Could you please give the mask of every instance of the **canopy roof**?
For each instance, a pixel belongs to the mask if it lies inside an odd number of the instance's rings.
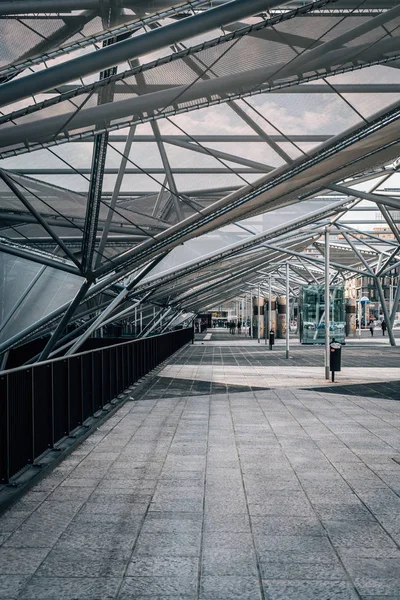
[[[166,1],[22,0],[0,3],[0,220],[0,264],[2,270],[0,352],[54,329],[74,297],[79,294],[64,324],[73,320],[84,328],[104,307],[111,322],[130,316],[139,305],[150,332],[154,324],[154,306],[161,315],[168,311],[169,325],[229,298],[247,293],[273,273],[276,294],[282,291],[283,264],[290,261],[292,290],[309,281],[322,281],[324,260],[321,236],[328,227],[331,232],[331,276],[335,281],[364,273],[375,277],[396,272],[400,239],[399,225],[400,5],[394,0],[317,0],[308,4],[294,0],[195,0],[175,6]],[[385,238],[372,230],[380,223],[391,233]]]

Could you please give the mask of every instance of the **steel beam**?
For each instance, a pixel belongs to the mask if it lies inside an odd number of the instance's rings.
[[[8,313],[5,315],[0,324],[0,333],[4,329],[7,324],[24,301],[37,282],[45,271],[47,267],[43,266],[39,270],[22,294]]]
[[[76,10],[95,9],[99,10],[101,6],[101,0],[62,0],[61,2],[58,0],[16,0],[8,1],[6,0],[1,2],[0,7],[0,15],[18,15],[23,14],[27,15],[32,13],[37,14],[46,13],[68,13]]]
[[[398,243],[400,244],[400,232],[394,220],[389,212],[384,205],[379,205],[378,207],[386,222],[393,234]]]
[[[95,137],[93,148],[90,180],[82,245],[82,268],[84,273],[90,277],[92,273],[98,223],[99,218],[106,159],[108,143],[108,131],[102,133]],[[102,8],[102,18],[103,26],[110,26],[114,24],[120,11],[118,6],[114,6],[111,3],[106,10],[106,6]],[[114,94],[114,84],[112,83],[108,86],[103,88],[98,95],[98,105],[106,105],[112,103]],[[106,79],[111,76],[117,74],[117,66],[112,66],[106,70],[102,70],[100,74],[100,80]],[[103,42],[103,49],[114,45],[115,39],[111,39]]]
[[[240,164],[258,172],[271,172],[276,168],[274,167],[257,162],[244,157],[235,155],[215,149],[210,148],[196,143],[199,136],[196,136],[196,140],[192,142],[187,142],[183,140],[173,140],[171,139],[166,143],[195,152],[207,155],[207,156]]]
[[[34,208],[14,182],[4,170],[0,170],[0,177],[14,194],[37,221],[71,261],[71,262],[75,264],[78,269],[81,270],[81,265],[72,252],[68,248],[55,232],[51,229],[46,221],[38,211]]]
[[[342,230],[342,234],[352,250],[357,257],[364,266],[369,274],[373,277],[375,273],[369,264],[362,255],[361,253],[351,240],[347,233],[343,231]]]
[[[128,158],[131,148],[136,129],[136,127],[131,127],[127,136],[125,146],[118,173],[111,199],[109,206],[108,213],[103,228],[102,236],[98,247],[97,256],[95,264],[96,268],[100,265],[102,256],[104,252],[110,229],[115,207],[117,203],[123,180],[126,170]],[[104,168],[103,173],[106,172]]]
[[[387,329],[390,342],[391,346],[396,346],[396,342],[393,333],[391,317],[387,308],[381,282],[379,277],[375,277],[375,281],[377,289],[381,304],[382,312],[383,312],[385,321],[387,325]]]
[[[140,337],[147,338],[150,333],[156,329],[158,325],[162,323],[163,319],[167,317],[173,309],[170,307],[166,309],[167,310],[161,309],[161,310],[158,316],[159,316],[153,324],[145,331],[143,336]]]
[[[87,330],[74,344],[67,353],[67,355],[74,354],[84,342],[105,320],[115,309],[128,295],[135,287],[164,257],[163,254],[143,268],[139,274],[135,276],[131,282],[126,286],[110,304],[92,324]]]
[[[5,238],[0,238],[0,251],[21,258],[43,265],[49,266],[55,269],[63,271],[74,275],[81,276],[81,272],[74,266],[62,259],[51,255],[42,251],[34,251],[32,248],[15,243]]]
[[[180,204],[180,198],[173,174],[165,148],[163,143],[161,139],[160,131],[157,122],[152,122],[151,125],[158,149],[163,165],[171,196],[172,201],[176,214],[178,221],[181,221],[183,218],[183,213],[182,208]]]
[[[384,84],[362,83],[356,84],[338,84],[331,88],[323,84],[300,84],[296,86],[279,89],[272,89],[270,93],[275,94],[336,94],[378,94],[400,93],[400,84],[396,83]],[[177,87],[171,84],[150,84],[141,85],[135,84],[117,84],[115,87],[115,95],[132,93],[134,95],[141,93],[149,93],[161,91]],[[76,90],[76,86],[69,84],[57,88],[53,90],[49,90],[49,93],[56,94],[65,94]],[[115,136],[123,138],[126,136]],[[285,137],[281,136],[283,142]],[[333,137],[331,136],[320,136],[323,137]],[[118,141],[125,141],[121,139]]]
[[[84,223],[84,219],[80,218],[66,216],[69,220],[53,218],[46,215],[45,217],[47,224],[56,227],[82,230]],[[0,210],[0,222],[4,222],[3,227],[6,227],[8,222],[23,225],[27,223],[37,223],[37,221],[32,215],[28,214],[7,213]],[[120,224],[115,223],[110,228],[110,232],[128,235],[144,237],[143,231],[121,222]],[[166,229],[167,226],[160,222],[158,231],[157,230],[154,223],[152,223],[152,228],[149,232],[149,236],[158,232],[161,229]],[[99,221],[98,229],[101,231],[104,226],[104,221]],[[59,237],[63,240],[63,235]]]
[[[0,92],[0,105],[4,106],[66,83],[104,70],[163,48],[175,43],[177,40],[182,41],[191,37],[196,37],[230,22],[247,17],[288,2],[288,0],[235,0],[226,4],[195,15],[135,37],[111,45],[92,53],[87,54],[34,73],[23,78],[14,80],[3,85]]]
[[[77,40],[52,49],[51,53],[45,53],[38,57],[26,60],[19,59],[11,65],[0,67],[0,74],[11,75],[22,70],[29,68],[34,64],[38,64],[65,54],[71,53],[75,51],[81,51],[81,49],[104,41],[110,38],[124,36],[134,33],[139,29],[159,20],[180,15],[186,11],[191,11],[204,3],[204,0],[191,0],[190,2],[169,8],[148,16],[144,16],[139,20],[124,22],[127,17],[121,19],[121,22],[115,27],[108,28],[104,31],[100,31],[96,33]],[[75,21],[79,21],[82,15],[71,18]],[[107,6],[100,0],[101,10]],[[30,14],[29,18],[36,18],[37,14]],[[155,7],[153,2],[153,9]]]
[[[190,145],[195,141],[202,143],[264,143],[264,140],[257,135],[251,134],[223,134],[219,135],[205,134],[196,134],[194,136],[176,135],[161,135],[161,140],[165,143],[180,146],[182,141]],[[319,143],[327,141],[333,137],[332,135],[306,134],[284,136],[277,134],[272,134],[268,137],[276,142],[284,142],[288,140],[292,142],[317,142]],[[155,137],[152,135],[135,135],[135,143],[155,143]],[[110,134],[109,143],[125,143],[127,139],[127,135]],[[92,143],[94,139],[94,135],[86,138],[82,139],[80,143]],[[210,149],[213,153],[215,149]]]
[[[269,172],[275,169],[271,168],[259,167],[235,168],[235,173],[227,167],[213,167],[209,168],[205,167],[176,167],[168,169],[171,175],[180,174],[219,174],[252,173],[258,174]],[[24,169],[9,169],[13,173],[27,175],[52,175],[56,176],[60,175],[65,176],[71,175],[76,176],[76,171],[72,168],[53,169],[41,168],[28,168]],[[127,168],[124,175],[141,175],[145,174],[156,175],[165,173],[165,169],[160,167],[151,167],[146,169],[134,168]],[[120,169],[116,168],[104,168],[104,174],[109,175],[118,175]],[[78,170],[80,175],[89,175],[93,172],[92,168],[83,168]],[[233,160],[231,157],[229,160]]]
[[[66,137],[78,129],[96,125],[104,130],[110,120],[127,118],[129,120],[120,124],[126,126],[130,123],[165,118],[164,108],[175,104],[178,98],[180,104],[191,102],[194,110],[198,106],[195,101],[201,99],[201,106],[205,106],[203,98],[215,95],[220,96],[218,103],[225,101],[231,103],[237,99],[257,90],[267,92],[274,84],[274,76],[279,72],[279,81],[283,76],[283,68],[287,69],[287,78],[298,77],[294,61],[288,65],[276,65],[267,69],[262,67],[238,73],[195,82],[191,86],[186,84],[159,92],[155,92],[110,104],[81,110],[66,123],[65,115],[45,118],[40,123],[30,122],[11,127],[2,128],[0,139],[1,147],[7,147],[18,143],[35,142],[43,144],[55,139],[54,132],[63,132]],[[396,40],[389,40],[373,46],[373,56],[369,61],[376,62],[391,54],[390,45],[395,46]],[[240,108],[240,115],[251,127],[250,122],[254,124],[253,129],[267,141],[268,135]],[[334,75],[334,69],[329,56],[324,58],[324,73],[319,73],[318,78],[322,78],[325,72],[330,69]],[[286,161],[292,162],[291,158],[270,139],[274,150]],[[48,73],[51,69],[47,69],[34,74]],[[1,86],[0,97],[1,102],[1,92],[8,83]],[[39,110],[38,105],[30,110]],[[206,105],[212,105],[211,98]],[[32,76],[23,77],[24,81]],[[185,107],[184,113],[190,109]],[[57,141],[69,139],[65,137]],[[160,31],[165,28],[161,28],[154,31]],[[269,85],[264,86],[269,79]],[[336,62],[342,63],[335,57]],[[154,112],[153,116],[147,117]],[[131,118],[134,113],[135,119]]]
[[[400,208],[400,199],[390,197],[382,195],[374,194],[369,193],[358,190],[348,188],[342,185],[330,184],[325,188],[345,194],[349,196],[371,201],[377,204],[381,204],[391,206],[399,211]]]
[[[394,324],[395,317],[400,300],[400,278],[398,278],[396,290],[393,301],[393,305],[392,310],[390,316],[390,322],[393,328],[393,322]]]
[[[89,289],[91,284],[92,283],[86,279],[65,312],[63,316],[39,357],[38,361],[45,361],[48,357],[55,346],[60,337],[63,333],[70,320]]]
[[[400,15],[400,6],[395,6],[390,10],[386,11],[375,17],[364,22],[358,27],[352,28],[339,36],[314,48],[311,46],[309,50],[298,57],[294,61],[297,67],[305,67],[308,69],[312,68],[313,61],[320,61],[321,57],[332,51],[342,48],[347,44],[368,33],[379,27],[381,27],[395,19]],[[354,46],[346,48],[350,56],[354,51]]]

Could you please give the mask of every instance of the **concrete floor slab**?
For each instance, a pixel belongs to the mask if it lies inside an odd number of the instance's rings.
[[[400,598],[400,464],[394,460],[400,456],[400,351],[396,348],[345,347],[346,363],[337,386],[323,380],[323,349],[294,347],[290,367],[281,353],[258,347],[213,345],[212,341],[188,347],[150,378],[138,396],[119,410],[59,466],[0,517],[0,599],[15,600],[133,599],[172,600],[367,600]]]

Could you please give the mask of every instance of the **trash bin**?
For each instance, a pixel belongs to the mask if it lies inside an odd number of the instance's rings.
[[[341,370],[341,344],[333,340],[330,344],[330,370],[332,374],[332,382],[334,382],[334,373]]]
[[[273,330],[271,330],[269,334],[269,349],[272,350],[272,346],[274,345],[275,334]]]

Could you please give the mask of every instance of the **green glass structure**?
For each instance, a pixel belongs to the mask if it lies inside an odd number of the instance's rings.
[[[324,285],[312,284],[301,287],[299,299],[300,327],[299,326],[301,344],[323,344],[325,340],[325,299],[324,297],[325,289]],[[345,343],[345,320],[344,289],[343,285],[330,286],[330,338],[343,344]]]

